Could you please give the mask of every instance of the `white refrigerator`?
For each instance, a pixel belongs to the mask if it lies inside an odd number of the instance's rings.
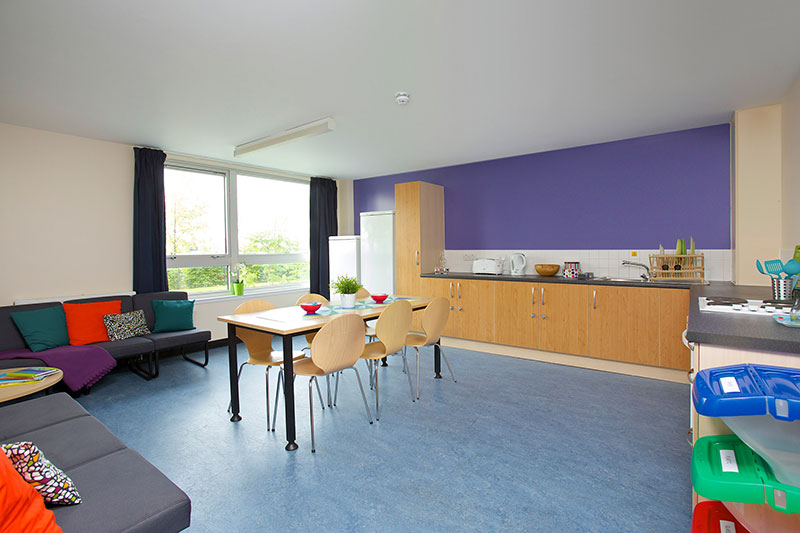
[[[378,211],[360,213],[361,243],[361,284],[373,294],[385,293],[390,295],[395,293],[395,231],[394,220],[395,216],[393,211]]]
[[[329,238],[329,267],[330,281],[333,282],[341,275],[354,276],[361,281],[360,262],[361,249],[359,236],[333,236]]]

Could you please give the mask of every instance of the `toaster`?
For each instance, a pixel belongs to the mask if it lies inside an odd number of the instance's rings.
[[[481,274],[500,275],[503,271],[503,259],[477,259],[473,261],[472,268],[473,274]]]

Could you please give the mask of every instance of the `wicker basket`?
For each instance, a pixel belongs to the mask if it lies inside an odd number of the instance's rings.
[[[649,256],[650,262],[650,272],[652,280],[667,281],[697,281],[704,282],[704,255],[702,254],[687,254],[683,255],[671,254],[657,254]]]

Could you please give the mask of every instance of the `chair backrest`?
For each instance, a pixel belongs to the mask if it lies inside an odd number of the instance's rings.
[[[371,293],[366,289],[362,287],[362,288],[358,290],[355,294],[355,299],[358,301],[364,300],[368,299],[371,295]]]
[[[443,298],[436,298],[428,304],[423,315],[422,322],[422,326],[426,336],[426,344],[432,344],[438,341],[449,317],[449,299]]]
[[[311,356],[313,363],[327,374],[354,366],[359,359],[365,345],[365,326],[362,318],[355,314],[343,314],[331,320],[317,332],[311,345]]]
[[[386,307],[381,313],[376,323],[375,329],[376,335],[380,342],[384,345],[386,355],[394,353],[402,349],[411,326],[412,318],[412,306],[407,300],[398,300]]]
[[[325,304],[329,303],[328,299],[323,296],[319,294],[314,293],[310,293],[300,297],[297,301],[295,305],[298,305],[302,303],[319,302]]]
[[[272,350],[272,343],[273,335],[265,332],[236,327],[236,336],[244,342],[247,348],[251,362],[256,363],[267,361]],[[254,299],[242,303],[234,310],[234,314],[244,314],[270,310],[277,308],[271,303],[262,299]]]

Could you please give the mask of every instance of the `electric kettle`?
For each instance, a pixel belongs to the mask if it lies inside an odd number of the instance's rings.
[[[519,253],[515,253],[510,255],[510,271],[511,275],[523,275],[526,263],[526,259],[524,254]]]

